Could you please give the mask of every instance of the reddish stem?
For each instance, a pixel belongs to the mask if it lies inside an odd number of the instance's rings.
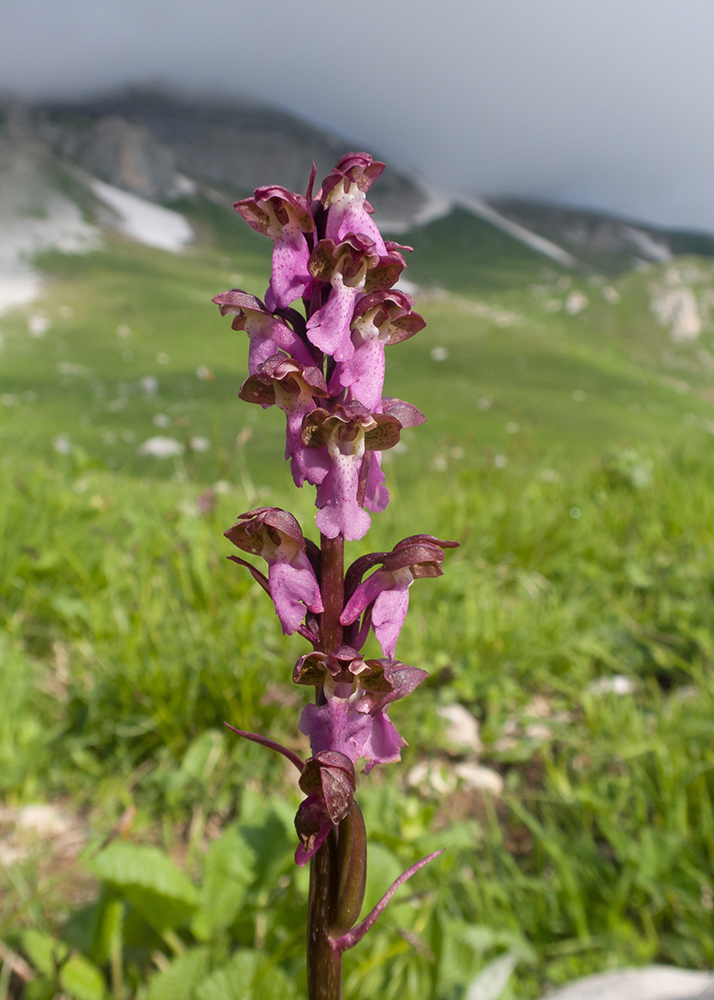
[[[337,848],[336,831],[334,827],[322,846],[311,859],[307,936],[307,968],[308,1000],[341,1000],[341,975],[342,953],[333,946],[329,936],[329,929],[332,924],[335,909]]]
[[[325,842],[311,859],[307,938],[307,962],[308,1000],[341,1000],[341,953],[334,948],[329,936],[335,912],[338,880],[337,863],[337,832],[334,828]],[[332,540],[321,534],[320,583],[324,610],[320,617],[320,651],[327,652],[336,649],[342,644],[343,632],[339,619],[344,607],[344,539],[341,534]]]
[[[324,609],[320,621],[321,651],[326,652],[337,649],[343,642],[343,628],[339,620],[344,607],[344,539],[341,534],[332,540],[321,534],[321,593]]]

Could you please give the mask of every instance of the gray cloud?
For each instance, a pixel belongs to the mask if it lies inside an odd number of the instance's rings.
[[[32,97],[65,96],[134,83],[162,83],[185,90],[250,95],[279,104],[412,168],[443,188],[486,194],[518,194],[601,207],[658,223],[714,229],[714,136],[711,93],[711,45],[714,34],[714,5],[708,0],[602,0],[588,4],[573,0],[409,0],[363,0],[358,5],[312,0],[201,0],[5,0],[0,18],[0,89]]]

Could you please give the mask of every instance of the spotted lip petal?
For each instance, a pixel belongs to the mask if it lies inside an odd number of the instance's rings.
[[[330,282],[331,288],[327,301],[309,318],[307,325],[307,338],[322,351],[340,362],[348,360],[354,353],[350,327],[356,304],[361,295],[388,289],[397,281],[405,265],[403,257],[396,251],[381,253],[378,245],[366,235],[348,232],[337,245],[332,239],[321,239],[310,256],[307,269],[317,282]]]
[[[307,414],[303,422],[302,439],[307,448],[326,448],[330,462],[329,472],[318,488],[316,503],[319,509],[316,521],[319,530],[330,539],[342,534],[347,540],[357,540],[365,535],[371,523],[369,514],[363,509],[370,463],[365,457],[368,453],[392,447],[398,442],[401,425],[397,417],[391,414],[369,413],[358,401],[334,405],[332,412],[319,407]],[[379,490],[378,478],[372,482]]]
[[[329,468],[327,455],[305,446],[302,440],[302,427],[305,416],[316,408],[315,398],[328,397],[328,391],[321,370],[313,366],[304,366],[279,353],[267,359],[243,384],[239,392],[240,399],[265,406],[276,405],[286,414],[286,441],[285,458],[290,460],[293,478],[296,486],[301,487],[306,481],[315,486],[324,480]]]
[[[304,197],[279,186],[257,187],[252,198],[244,199],[235,204],[235,208],[256,231],[271,238],[274,243],[271,280],[266,296],[266,304],[270,310],[288,307],[291,302],[305,294],[311,283],[311,278],[307,270],[310,251],[305,235],[314,232],[314,221],[310,213],[310,206]]]

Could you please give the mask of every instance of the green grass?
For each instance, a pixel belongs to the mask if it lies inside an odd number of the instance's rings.
[[[625,964],[658,960],[702,969],[711,965],[714,682],[712,641],[714,441],[710,434],[709,327],[694,347],[674,347],[648,310],[648,288],[660,272],[625,275],[617,284],[622,300],[612,307],[586,279],[570,279],[591,301],[577,317],[543,308],[569,292],[558,274],[491,283],[450,273],[449,247],[434,248],[433,270],[413,276],[432,289],[418,304],[430,324],[420,336],[388,352],[388,391],[417,403],[429,418],[386,463],[393,502],[352,554],[384,548],[417,531],[462,541],[440,580],[417,582],[398,651],[404,661],[428,668],[431,680],[391,713],[410,744],[402,764],[358,780],[372,846],[369,894],[375,898],[401,867],[442,845],[448,848],[346,962],[346,996],[457,999],[484,963],[510,949],[518,958],[510,995],[526,998],[577,975]],[[238,401],[247,346],[210,305],[210,296],[238,282],[260,295],[264,287],[265,248],[214,226],[211,206],[197,206],[211,242],[177,258],[116,240],[88,258],[45,257],[52,282],[42,307],[52,324],[44,338],[28,337],[25,311],[5,318],[0,435],[0,705],[0,790],[9,806],[56,799],[87,819],[90,835],[82,864],[104,884],[99,901],[83,911],[62,899],[62,886],[31,860],[1,871],[0,936],[41,968],[29,929],[54,934],[89,961],[116,1000],[139,991],[158,969],[152,954],[220,971],[235,948],[263,984],[260,997],[301,995],[305,876],[293,867],[291,819],[300,797],[281,760],[225,736],[222,720],[270,735],[305,753],[296,723],[304,696],[287,682],[303,641],[283,638],[264,595],[242,570],[224,560],[231,548],[220,533],[256,501],[289,507],[311,534],[311,496],[292,489],[282,455],[280,415]],[[176,926],[157,926],[157,898],[109,871],[102,844],[127,808],[137,809],[131,839],[172,852],[199,887],[200,906],[175,889]],[[484,762],[505,779],[501,800],[449,785],[454,763],[436,708],[458,700],[480,719]],[[137,445],[154,434],[209,437],[210,449],[163,461],[137,455]],[[75,986],[59,943],[45,972],[24,994],[36,1000],[60,987],[80,1000],[102,994]],[[148,996],[213,1000],[176,965],[184,993],[157,977]],[[222,853],[243,856],[250,871],[226,876],[234,894],[213,898]],[[615,673],[632,679],[635,692],[625,697],[593,693],[592,681]],[[408,784],[407,775],[422,760],[441,772],[447,791]],[[201,514],[195,501],[218,481],[214,510]],[[124,914],[123,951],[109,931],[113,913]],[[140,388],[147,374],[160,382],[155,394]],[[72,444],[66,455],[52,447],[59,434]],[[200,365],[212,369],[212,382],[196,377]]]

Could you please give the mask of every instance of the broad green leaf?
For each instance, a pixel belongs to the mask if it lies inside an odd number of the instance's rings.
[[[41,975],[25,985],[23,996],[23,1000],[52,1000],[56,992],[54,980],[46,978]]]
[[[31,963],[36,970],[49,978],[53,978],[56,972],[56,963],[65,958],[67,951],[66,946],[51,936],[35,929],[28,929],[21,936],[22,946]]]
[[[284,822],[272,809],[260,827],[241,823],[238,828],[241,835],[253,851],[255,856],[253,879],[257,886],[271,890],[282,873],[293,868],[293,855],[296,844],[294,836],[289,837]]]
[[[163,971],[157,974],[151,980],[144,1000],[193,1000],[196,988],[206,977],[209,966],[209,956],[208,949],[201,947],[190,950],[175,960]]]
[[[252,882],[254,875],[255,853],[247,844],[236,828],[232,827],[225,831],[222,836],[211,844],[205,857],[200,895],[200,907],[193,917],[192,928],[197,937],[207,941],[212,933],[231,924],[241,907],[247,886]]]
[[[213,728],[203,733],[192,741],[183,757],[180,770],[190,777],[205,783],[209,778],[224,751],[225,745],[225,738],[222,732]]]
[[[142,917],[159,932],[176,927],[187,919],[194,911],[198,903],[198,892],[195,886],[175,865],[168,856],[155,847],[128,844],[117,841],[110,845],[93,860],[91,867],[94,875],[116,886]]]
[[[254,1000],[292,1000],[296,995],[296,987],[294,983],[280,967],[267,967],[264,972],[258,970],[254,979],[253,992]]]
[[[197,1000],[253,1000],[253,993],[252,986],[261,957],[259,953],[248,949],[236,952],[227,964],[213,973],[196,991]]]
[[[465,1000],[499,1000],[507,985],[517,961],[516,956],[512,953],[506,952],[488,964],[469,985],[466,993]]]
[[[74,955],[65,963],[60,972],[60,983],[63,989],[75,1000],[104,1000],[106,993],[106,983],[100,970],[89,960],[79,955]]]

